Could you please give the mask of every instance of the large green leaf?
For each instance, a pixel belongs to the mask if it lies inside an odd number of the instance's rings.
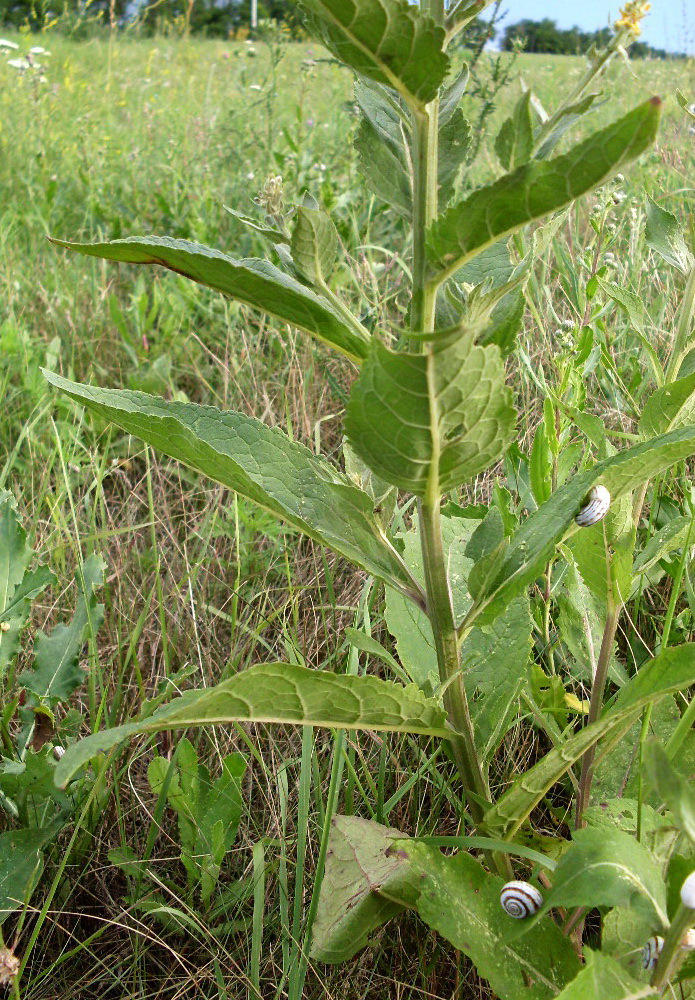
[[[616,960],[605,954],[587,949],[585,953],[585,966],[570,984],[558,994],[557,1000],[641,1000],[659,995],[659,991],[633,978]]]
[[[511,391],[507,388],[499,350],[493,346],[483,347],[473,344],[474,330],[437,335],[428,354],[394,353],[376,341],[351,392],[345,423],[347,437],[357,454],[385,481],[419,495],[437,496],[465,482],[484,470],[503,453],[513,436],[515,420]]]
[[[515,923],[503,912],[499,900],[502,879],[489,874],[465,851],[447,858],[434,848],[405,838],[398,831],[355,817],[338,816],[333,823],[311,957],[321,961],[336,963],[347,960],[368,943],[370,932],[407,907],[416,910],[424,921],[472,959],[480,975],[488,980],[498,996],[511,1000],[544,1000],[555,996],[578,972],[581,966],[568,939],[549,917],[544,918],[530,936],[519,937]]]
[[[549,916],[544,917],[528,935],[519,936],[517,923],[506,914],[500,905],[500,892],[504,880],[487,872],[469,854],[462,852],[453,857],[445,857],[437,850],[420,843],[401,841],[397,845],[399,853],[409,861],[413,879],[419,890],[416,908],[423,920],[472,960],[479,974],[489,982],[496,995],[507,1000],[543,1000],[554,997],[579,971],[580,965],[571,943]]]
[[[502,835],[510,839],[549,789],[561,778],[563,774],[604,736],[617,735],[628,730],[641,709],[667,695],[682,690],[695,682],[695,644],[690,643],[664,651],[644,666],[620,691],[610,709],[595,723],[588,725],[565,741],[561,746],[552,749],[530,770],[519,776],[510,788],[485,814],[485,828],[493,835]]]
[[[45,373],[48,380],[76,400],[173,457],[202,472],[258,504],[320,542],[326,544],[367,570],[409,593],[417,590],[402,560],[376,520],[371,499],[324,459],[314,456],[307,448],[255,419],[239,413],[188,403],[170,402],[137,392],[104,389],[73,383],[51,373]]]
[[[658,866],[650,853],[636,838],[621,830],[604,828],[586,828],[575,831],[572,844],[562,856],[554,873],[552,889],[545,899],[544,911],[560,906],[564,908],[630,905],[653,920],[655,926],[668,927],[666,904],[666,887]]]
[[[64,787],[79,768],[94,756],[136,735],[186,727],[236,722],[281,723],[339,728],[395,731],[447,737],[451,734],[442,708],[432,699],[427,699],[415,685],[403,686],[371,676],[340,675],[287,663],[257,664],[212,688],[189,692],[159,709],[149,717],[94,734],[71,746],[60,760],[56,770],[56,783]]]
[[[366,355],[370,343],[367,335],[349,325],[330,302],[272,264],[262,259],[236,259],[222,252],[187,241],[163,237],[143,237],[88,244],[51,239],[57,245],[87,255],[123,263],[160,265],[220,292],[307,332],[359,363]]]
[[[645,482],[695,452],[695,426],[689,425],[620,452],[598,463],[592,468],[579,473],[557,491],[524,521],[481,588],[475,594],[476,602],[469,615],[469,623],[482,615],[491,621],[512,598],[533,581],[552,556],[556,546],[570,528],[588,490],[597,482],[607,486],[613,500],[639,487]],[[600,530],[600,527],[576,530]]]
[[[502,237],[533,221],[562,208],[584,193],[603,183],[615,172],[646,150],[655,140],[660,114],[660,99],[652,98],[610,126],[596,133],[564,155],[548,161],[534,161],[520,167],[491,184],[480,188],[463,201],[453,206],[435,221],[427,239],[431,260],[445,269],[442,278],[451,274],[469,259]]]
[[[302,0],[302,5],[308,14],[307,25],[311,33],[319,37],[337,58],[359,73],[398,92],[411,107],[420,108],[433,99],[448,70],[448,58],[443,51],[444,29],[404,0]]]

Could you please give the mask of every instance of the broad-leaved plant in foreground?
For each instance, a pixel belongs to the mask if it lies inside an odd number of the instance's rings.
[[[335,224],[312,200],[258,220],[236,217],[269,240],[272,259],[241,259],[179,239],[144,237],[89,244],[53,241],[78,252],[119,262],[160,265],[232,297],[314,337],[357,371],[345,413],[345,472],[279,431],[239,412],[75,383],[48,372],[49,381],[88,409],[242,495],[385,583],[387,624],[395,638],[402,683],[279,662],[257,664],[215,687],[187,693],[151,714],[71,745],[57,766],[56,781],[65,788],[91,759],[138,734],[209,724],[251,721],[412,733],[445,741],[460,775],[466,836],[425,841],[365,819],[338,815],[319,855],[320,900],[313,918],[312,955],[317,961],[343,962],[367,944],[371,931],[408,908],[469,957],[501,999],[657,996],[688,976],[688,931],[695,918],[687,877],[695,867],[695,799],[676,764],[690,737],[695,710],[683,694],[695,680],[695,644],[667,644],[634,671],[618,661],[614,643],[621,611],[639,581],[669,552],[690,547],[690,520],[635,554],[637,533],[649,481],[695,453],[695,376],[689,363],[695,291],[694,259],[672,215],[652,205],[648,245],[685,275],[685,292],[671,354],[664,362],[650,350],[652,393],[643,410],[638,443],[619,452],[604,443],[597,462],[580,452],[573,463],[559,461],[557,430],[565,416],[550,398],[530,461],[535,502],[522,507],[498,484],[490,508],[461,508],[454,492],[505,458],[515,440],[516,415],[503,364],[519,325],[522,290],[576,198],[604,184],[654,143],[662,102],[655,96],[606,127],[559,151],[598,98],[595,84],[613,56],[624,54],[648,5],[628,2],[608,48],[591,54],[586,74],[555,111],[548,111],[526,90],[495,138],[498,179],[460,195],[459,177],[472,138],[461,108],[468,71],[452,72],[447,48],[490,0],[461,0],[447,11],[442,0],[424,0],[418,9],[401,0],[303,0],[307,28],[354,73],[361,120],[356,136],[360,168],[371,191],[407,220],[412,282],[408,330],[370,332],[335,289],[332,276],[343,251]],[[547,675],[545,692],[560,689],[560,709],[543,700],[543,675],[527,673],[532,630],[528,591],[539,578],[566,595],[563,613],[574,616],[578,669],[591,690],[589,706],[568,716],[562,681]],[[522,704],[547,749],[499,795],[490,788],[489,764],[518,716]],[[591,793],[600,764],[637,729],[642,763],[638,796],[597,798]],[[397,535],[385,512],[406,495],[415,498],[413,526]],[[541,808],[552,807],[551,789],[565,812],[556,838],[536,834]],[[667,706],[663,745],[647,742],[651,714]],[[600,915],[600,941],[587,911]]]

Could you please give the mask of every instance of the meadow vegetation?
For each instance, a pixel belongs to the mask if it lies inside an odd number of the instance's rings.
[[[26,640],[16,663],[0,675],[0,704],[15,706],[35,633],[70,619],[79,599],[96,608],[80,574],[90,565],[104,613],[85,618],[84,679],[55,707],[58,733],[92,732],[137,716],[147,701],[219,682],[256,663],[275,661],[393,678],[398,668],[379,583],[244,500],[161,455],[55,392],[39,368],[77,380],[242,410],[341,464],[343,415],[352,376],[340,359],[302,334],[163,269],[145,269],[66,254],[48,243],[47,236],[90,243],[137,234],[170,235],[246,256],[263,256],[263,240],[224,208],[252,216],[281,182],[286,206],[307,191],[329,211],[353,266],[338,268],[336,286],[368,329],[402,327],[408,309],[404,224],[361,183],[351,139],[357,122],[351,76],[317,43],[290,44],[276,36],[253,44],[181,38],[68,40],[46,35],[45,84],[0,62],[0,485],[12,493],[36,556],[54,575],[34,601]],[[441,998],[489,996],[468,961],[410,914],[380,932],[373,947],[338,968],[311,961],[302,979],[303,918],[315,895],[313,875],[324,830],[337,809],[425,837],[463,832],[454,765],[438,743],[409,735],[236,724],[138,740],[105,769],[47,855],[40,886],[19,919],[4,923],[5,941],[24,962],[21,998],[138,998]],[[657,144],[616,181],[587,196],[563,219],[528,283],[521,330],[506,369],[520,415],[518,444],[506,460],[456,495],[460,506],[488,504],[499,481],[524,498],[544,478],[537,439],[548,385],[576,379],[566,416],[582,415],[563,445],[579,462],[601,419],[610,449],[634,442],[642,381],[651,351],[667,358],[683,294],[683,276],[644,245],[648,198],[685,222],[695,180],[694,123],[675,100],[675,89],[695,93],[692,61],[612,63],[601,85],[607,100],[591,113],[593,131],[656,93],[665,101]],[[554,730],[528,724],[534,705],[542,703],[561,728],[586,711],[587,676],[577,669],[558,689],[552,658],[571,660],[545,616],[551,598],[537,591],[529,666],[533,697],[490,765],[490,784],[501,789],[546,748]],[[640,664],[667,622],[671,638],[687,643],[695,630],[695,599],[689,570],[671,550],[631,605],[617,638],[621,661]],[[521,94],[521,80],[550,108],[583,73],[583,58],[521,55],[486,124],[488,138],[465,184],[471,188],[498,175],[491,141]],[[647,509],[652,532],[695,510],[691,482],[681,464],[658,478]],[[202,861],[195,831],[219,805],[230,833],[218,858]],[[166,762],[175,746],[192,771],[203,765],[212,777],[182,804]],[[546,802],[548,828],[561,822],[563,802]],[[5,711],[1,741],[10,750],[14,721]],[[476,121],[482,97],[472,94],[461,106]],[[485,55],[477,69],[484,83],[493,59]],[[581,379],[565,359],[582,354]],[[339,789],[332,782],[338,756],[344,769]],[[17,820],[0,812],[0,831]],[[615,286],[634,296],[621,304]]]

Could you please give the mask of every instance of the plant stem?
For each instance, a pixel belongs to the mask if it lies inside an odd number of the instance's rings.
[[[690,271],[687,279],[671,356],[665,374],[665,382],[667,383],[675,378],[681,363],[689,349],[688,343],[692,322],[695,315],[695,266]]]
[[[669,930],[665,938],[662,950],[649,985],[657,988],[665,986],[671,978],[687,954],[681,947],[684,935],[695,922],[695,910],[689,908],[681,903],[673,919]]]
[[[432,626],[441,682],[445,687],[444,700],[449,720],[459,735],[451,739],[452,750],[463,781],[468,808],[476,824],[480,824],[484,811],[484,802],[489,800],[487,785],[475,746],[473,728],[461,672],[457,636],[442,540],[440,503],[422,500],[419,507],[421,535],[430,622]]]
[[[614,601],[613,595],[609,595],[608,609],[596,671],[593,679],[587,725],[597,721],[601,711],[612,649],[615,638],[622,603]],[[576,828],[582,827],[583,814],[588,804],[593,776],[593,771],[596,749],[593,747],[584,754],[577,798],[576,817]]]

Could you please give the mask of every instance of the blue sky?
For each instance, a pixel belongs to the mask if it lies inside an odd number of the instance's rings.
[[[508,12],[503,25],[515,23],[524,18],[539,20],[547,16],[556,21],[560,27],[569,28],[575,24],[584,29],[597,30],[616,18],[622,0],[585,0],[570,3],[553,0],[505,0],[502,9]],[[653,46],[671,51],[687,51],[695,55],[695,7],[692,0],[652,0],[652,10],[643,23],[643,39]]]

